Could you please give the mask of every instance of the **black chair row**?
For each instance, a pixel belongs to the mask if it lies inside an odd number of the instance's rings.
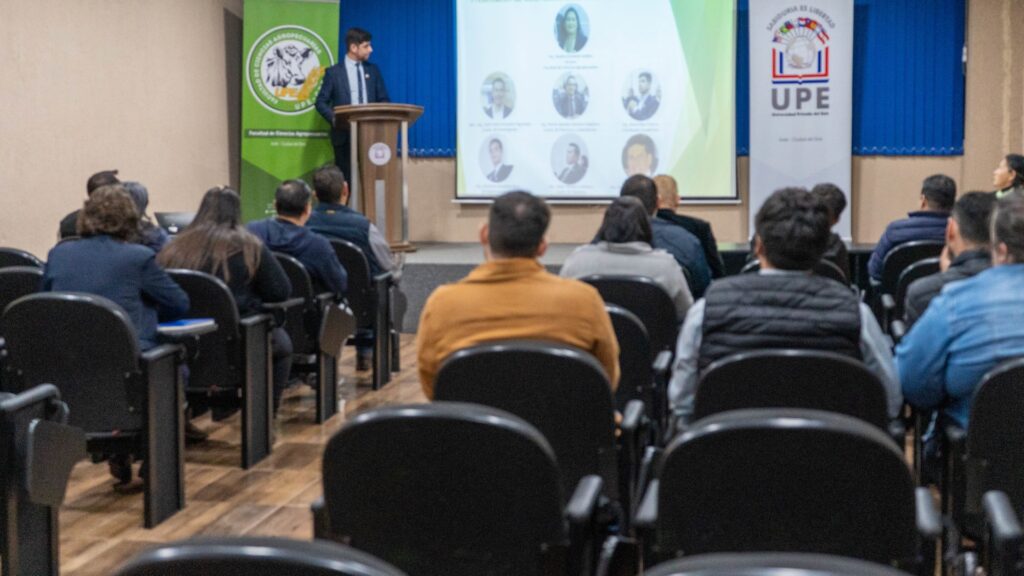
[[[62,402],[57,387],[42,384],[17,395],[0,393],[0,534],[0,573],[11,576],[56,576],[59,572],[59,532],[58,511],[64,497],[69,475],[74,464],[85,456],[85,441],[81,430],[67,425],[68,413],[67,405]]]

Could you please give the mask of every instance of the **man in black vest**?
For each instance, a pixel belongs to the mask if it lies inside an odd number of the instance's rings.
[[[362,214],[348,207],[349,189],[342,172],[336,165],[326,165],[314,172],[313,183],[318,202],[305,226],[316,232],[329,238],[335,238],[352,242],[365,254],[369,265],[371,276],[376,276],[385,272],[391,272],[396,280],[400,275],[400,270],[396,264],[387,242],[378,228]],[[369,370],[373,348],[360,347],[357,351],[357,370]]]
[[[670,403],[675,414],[686,422],[693,413],[693,400],[700,374],[713,362],[739,352],[757,350],[788,348],[832,351],[863,361],[882,381],[887,390],[889,415],[895,417],[901,408],[902,398],[891,351],[881,330],[870,309],[859,301],[854,293],[838,282],[811,274],[812,267],[821,259],[828,242],[830,223],[828,209],[803,188],[787,188],[774,193],[764,203],[755,218],[755,254],[761,265],[759,274],[746,274],[718,280],[709,287],[704,297],[689,310],[678,341],[676,359],[669,391]]]

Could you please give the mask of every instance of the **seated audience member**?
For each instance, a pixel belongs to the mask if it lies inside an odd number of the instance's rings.
[[[654,179],[658,194],[658,209],[656,217],[682,227],[692,234],[699,240],[713,280],[725,276],[724,263],[718,249],[716,240],[709,222],[698,218],[677,213],[680,203],[680,199],[676,180],[671,175],[658,175]]]
[[[139,217],[131,197],[122,185],[107,185],[93,191],[76,220],[78,240],[59,244],[49,252],[43,279],[43,290],[83,292],[104,296],[124,308],[136,329],[142,351],[157,346],[158,315],[168,320],[183,316],[189,310],[189,301],[186,294],[157,263],[153,251],[133,242],[137,239]]]
[[[995,186],[997,199],[1000,199],[1009,193],[1024,194],[1024,156],[1017,154],[1008,154],[1002,160],[993,174],[993,185]]]
[[[87,182],[87,195],[91,196],[94,191],[103,186],[111,185],[121,183],[117,177],[118,170],[106,170],[92,175]],[[63,218],[60,223],[58,237],[62,239],[77,235],[77,220],[80,210],[75,210]]]
[[[286,274],[268,248],[241,224],[241,207],[239,194],[230,188],[213,188],[206,192],[193,222],[170,242],[158,256],[158,261],[167,268],[181,268],[202,271],[221,278],[232,291],[241,316],[259,313],[263,302],[280,302],[290,297],[291,285]],[[283,390],[287,387],[292,355],[292,342],[283,327],[274,327],[271,336],[272,344],[274,405],[276,410]]]
[[[869,260],[868,267],[870,278],[877,282],[881,280],[883,265],[885,258],[891,250],[904,243],[921,240],[944,241],[945,237],[946,221],[956,198],[956,183],[946,175],[933,175],[924,180],[920,200],[920,210],[908,213],[908,218],[891,222],[881,237]]]
[[[514,191],[498,197],[490,208],[488,222],[481,227],[480,238],[486,260],[461,281],[439,287],[429,297],[422,312],[417,339],[419,376],[426,398],[433,398],[435,379],[441,364],[449,355],[461,349],[490,341],[510,339],[535,339],[570,345],[591,353],[603,366],[614,390],[619,380],[619,347],[603,301],[596,289],[579,281],[561,278],[549,273],[538,260],[548,248],[545,235],[550,219],[550,211],[544,201],[526,192]]]
[[[896,359],[904,394],[911,405],[924,410],[941,409],[941,416],[966,429],[972,397],[982,376],[1003,360],[1024,356],[1024,196],[1011,194],[996,203],[992,217],[992,267],[964,280],[950,284],[942,289],[897,347]]]
[[[366,257],[372,277],[389,271],[396,281],[401,277],[401,270],[395,260],[387,242],[378,228],[362,214],[348,207],[350,192],[341,170],[333,163],[316,170],[313,177],[313,184],[318,202],[306,224],[308,228],[319,234],[327,237],[349,241],[359,248]],[[358,345],[357,351],[356,371],[365,371],[371,369],[372,353],[372,346]],[[374,336],[372,329],[360,329],[357,336],[366,341]]]
[[[703,295],[711,280],[711,274],[699,240],[692,234],[680,226],[655,217],[658,207],[658,195],[656,186],[653,180],[646,176],[638,174],[628,178],[621,187],[620,196],[630,196],[638,198],[644,206],[651,219],[651,227],[654,241],[653,246],[667,251],[687,273],[687,278],[690,290],[695,299]]]
[[[579,247],[567,258],[561,269],[560,275],[569,278],[578,278],[595,274],[641,276],[650,277],[668,293],[675,305],[678,318],[681,322],[693,300],[683,273],[672,256],[663,250],[652,248],[653,237],[647,212],[639,200],[632,197],[620,197],[611,203],[606,212],[601,226],[593,243]]]
[[[971,277],[991,266],[990,236],[990,219],[996,200],[994,194],[982,192],[969,192],[958,199],[948,220],[946,235],[946,247],[940,261],[942,272],[914,281],[908,288],[904,307],[906,324],[909,328],[917,321],[946,284]]]
[[[131,196],[139,214],[139,243],[151,249],[155,252],[159,252],[168,242],[169,236],[163,229],[153,223],[146,214],[149,200],[147,188],[138,182],[131,181],[123,183],[125,188]]]
[[[842,190],[834,184],[826,183],[816,185],[811,191],[817,200],[825,205],[829,212],[830,218],[830,227],[834,228],[839,221],[841,216],[847,205],[847,200]],[[852,280],[849,265],[849,260],[847,248],[841,237],[834,232],[830,232],[828,245],[822,259],[832,262],[841,270],[848,281]]]
[[[775,192],[765,201],[755,218],[755,253],[761,265],[759,273],[727,277],[712,284],[704,298],[695,303],[688,313],[678,341],[675,365],[669,388],[669,402],[674,413],[686,421],[692,416],[694,397],[700,374],[713,362],[739,352],[783,348],[830,351],[860,360],[881,379],[887,391],[889,415],[895,417],[901,408],[902,400],[889,346],[872,312],[846,287],[832,280],[810,273],[827,246],[829,233],[829,212],[806,189],[788,188]]]
[[[303,180],[287,180],[278,187],[275,194],[275,202],[276,218],[270,218],[250,223],[247,228],[255,235],[272,251],[291,255],[300,261],[309,272],[312,279],[336,294],[343,295],[347,288],[347,275],[345,269],[341,266],[333,249],[327,240],[304,226],[310,216],[312,208],[312,192]]]

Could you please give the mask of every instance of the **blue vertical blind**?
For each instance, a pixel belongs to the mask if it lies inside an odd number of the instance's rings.
[[[855,0],[853,153],[860,155],[958,155],[963,154],[965,82],[962,59],[966,21],[966,0]],[[341,0],[341,39],[349,26],[357,26],[373,32],[375,53],[372,58],[382,69],[392,100],[423,105],[426,113],[410,132],[410,153],[414,156],[455,156],[456,139],[456,61],[454,0]],[[749,147],[749,85],[748,0],[738,0],[737,79],[737,154],[746,155]]]

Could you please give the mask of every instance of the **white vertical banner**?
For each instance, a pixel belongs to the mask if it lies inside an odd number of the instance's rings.
[[[852,87],[854,0],[751,0],[749,6],[750,96],[750,230],[753,235],[753,219],[764,201],[774,190],[789,186],[811,187],[819,183],[832,183],[844,190],[851,205]],[[850,212],[848,208],[834,231],[844,238],[851,237]]]

